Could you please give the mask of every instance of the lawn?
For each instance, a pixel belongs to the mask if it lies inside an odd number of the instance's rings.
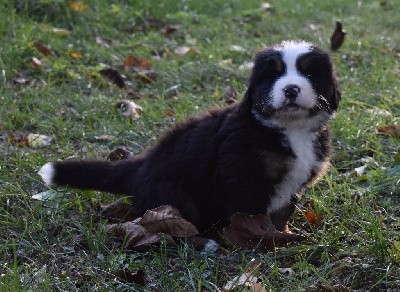
[[[6,0],[0,4],[0,287],[0,291],[45,291],[56,290],[124,291],[137,290],[160,291],[212,291],[223,288],[227,282],[242,274],[253,258],[260,264],[255,275],[267,291],[400,291],[400,135],[386,135],[384,126],[400,124],[400,9],[396,0],[341,1],[269,1],[270,7],[261,1],[219,0],[88,1]],[[266,252],[230,246],[211,254],[204,254],[183,243],[178,245],[162,244],[138,251],[126,251],[106,231],[107,220],[99,214],[99,205],[117,201],[120,197],[93,191],[81,191],[65,188],[50,193],[36,173],[44,163],[74,156],[105,159],[112,150],[121,145],[135,154],[150,146],[165,129],[188,117],[228,103],[233,98],[240,100],[245,92],[252,58],[258,49],[289,39],[304,39],[330,50],[330,39],[337,19],[341,21],[347,33],[344,44],[331,55],[342,90],[342,102],[332,126],[334,134],[334,153],[330,170],[302,199],[290,225],[292,230],[307,237],[304,242]],[[127,118],[114,104],[127,99],[141,106],[138,118]],[[40,134],[52,139],[50,145],[41,147],[28,139],[28,134]],[[309,210],[318,220],[314,225],[305,215]],[[35,196],[51,195],[48,201],[34,200]]]

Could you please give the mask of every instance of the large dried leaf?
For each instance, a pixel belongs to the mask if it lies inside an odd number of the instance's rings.
[[[129,69],[130,68],[138,68],[147,69],[150,67],[150,63],[149,61],[145,59],[141,59],[131,55],[129,55],[124,59],[123,66]]]
[[[107,48],[111,46],[113,42],[111,39],[105,38],[104,38],[97,36],[95,39],[96,43],[101,46],[106,47],[107,47]]]
[[[231,223],[229,227],[224,228],[223,232],[225,237],[231,242],[236,245],[243,246],[249,246],[262,249],[272,249],[275,245],[286,244],[290,242],[299,241],[305,239],[301,236],[288,232],[283,232],[277,231],[269,218],[264,215],[250,215],[238,212],[231,216]]]
[[[56,57],[55,53],[52,50],[42,43],[38,41],[33,41],[33,43],[37,50],[41,52],[44,55],[48,57]]]
[[[122,238],[126,236],[126,240],[124,248],[128,249],[132,249],[147,245],[153,244],[160,243],[165,239],[173,241],[171,237],[167,235],[163,234],[154,234],[147,231],[139,222],[142,218],[137,218],[136,220],[127,222],[120,224],[115,224],[107,225],[106,229],[108,233],[113,233]]]
[[[400,138],[400,125],[388,125],[380,127],[377,129],[379,134],[387,135],[392,136],[398,138]]]
[[[340,21],[336,21],[336,26],[334,31],[331,37],[331,49],[334,51],[338,49],[342,46],[343,43],[345,38],[346,32],[347,31],[343,30],[342,24]]]
[[[133,206],[130,204],[119,201],[107,205],[101,205],[100,208],[102,215],[109,219],[115,220],[116,219],[120,220],[131,221],[137,219],[138,215],[136,217],[133,211]]]
[[[109,68],[107,68],[100,71],[100,74],[105,78],[118,86],[118,87],[123,88],[125,87],[125,82],[123,78],[119,72],[117,70]]]
[[[175,207],[168,205],[164,205],[154,209],[147,211],[139,222],[145,229],[151,233],[164,233],[174,237],[187,237],[196,235],[199,233],[194,225],[183,218],[180,213]]]

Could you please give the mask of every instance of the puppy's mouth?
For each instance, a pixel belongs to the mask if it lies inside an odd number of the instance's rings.
[[[308,109],[300,105],[295,102],[290,102],[286,103],[280,107],[276,109],[279,112],[292,113],[296,113],[300,111],[308,110]]]

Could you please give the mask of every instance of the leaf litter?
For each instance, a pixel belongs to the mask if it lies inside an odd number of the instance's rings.
[[[160,243],[165,241],[174,242],[173,237],[190,237],[198,234],[196,227],[191,223],[183,218],[180,213],[175,207],[168,205],[164,205],[157,208],[147,211],[143,216],[131,221],[120,224],[111,224],[106,227],[107,232],[115,234],[120,237],[126,236],[126,239],[124,247],[126,249],[133,249],[152,244]]]

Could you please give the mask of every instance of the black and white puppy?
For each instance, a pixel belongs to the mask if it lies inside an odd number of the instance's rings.
[[[296,201],[306,187],[326,170],[331,151],[330,132],[327,124],[338,106],[340,95],[329,55],[321,49],[303,41],[289,41],[260,51],[256,55],[248,89],[244,98],[240,103],[193,118],[173,128],[153,147],[132,159],[111,162],[91,160],[69,160],[44,164],[39,173],[47,185],[64,185],[84,189],[91,189],[132,196],[134,212],[139,216],[149,209],[168,204],[177,207],[184,217],[204,232],[216,224],[227,225],[231,215],[239,211],[250,214],[268,214],[278,230],[287,230],[287,223],[294,210]]]

